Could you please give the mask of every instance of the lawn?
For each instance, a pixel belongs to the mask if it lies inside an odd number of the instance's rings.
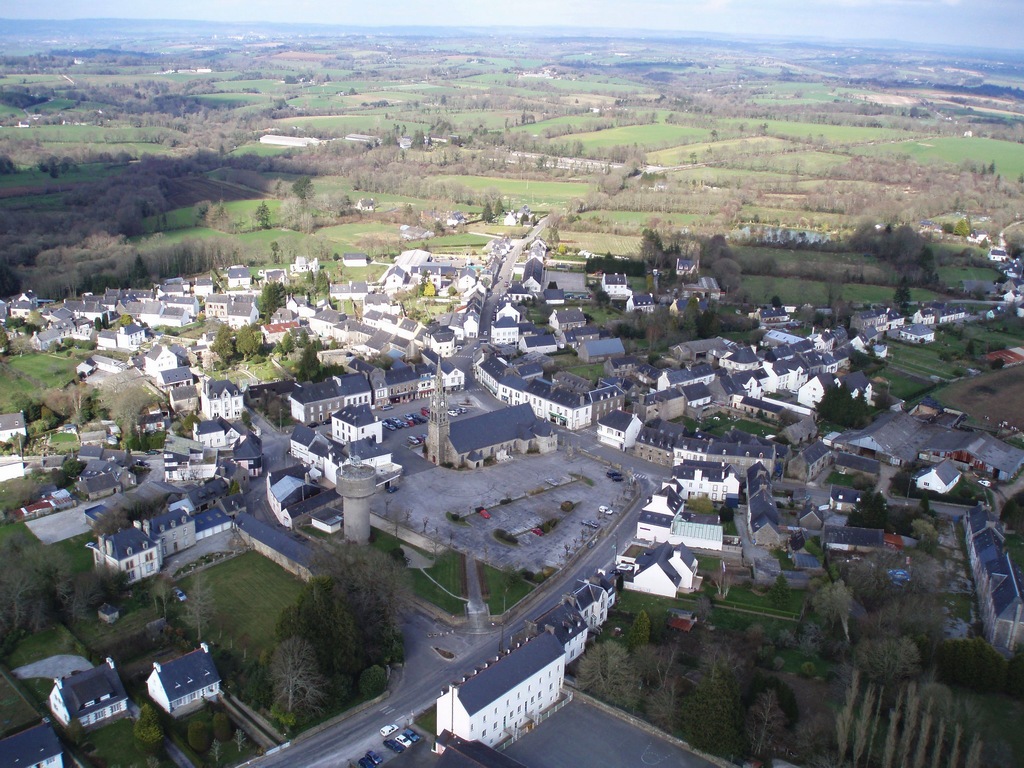
[[[254,552],[250,552],[209,568],[201,574],[212,594],[216,611],[208,636],[220,642],[229,642],[231,647],[248,651],[254,657],[273,648],[275,624],[282,610],[294,603],[302,589],[302,582],[271,561]],[[188,593],[197,576],[191,576],[182,582],[182,588]]]
[[[524,203],[533,207],[539,205],[563,205],[575,198],[583,198],[592,191],[592,185],[579,182],[533,181],[510,178],[462,175],[464,176],[437,176],[435,181],[457,183],[475,191],[484,191],[490,189],[496,189],[507,198],[506,202],[517,208]]]
[[[0,525],[0,545],[11,537],[20,536],[26,537],[31,541],[35,541],[36,537],[24,522],[17,522],[8,524]]]
[[[1007,418],[1019,428],[1024,427],[1024,367],[1013,367],[957,381],[935,393],[936,398],[945,405],[971,414],[971,418],[983,423],[986,418],[995,422]]]
[[[26,726],[39,720],[39,715],[31,704],[27,701],[5,676],[0,676],[0,735],[20,730]]]
[[[997,694],[980,695],[957,688],[953,692],[955,700],[964,702],[970,707],[969,711],[975,716],[974,721],[980,724],[982,738],[990,743],[1005,741],[1013,752],[1015,765],[1024,765],[1024,730],[1020,727],[1024,717],[1024,703],[1006,696]]]
[[[447,551],[435,558],[432,566],[424,571],[420,569],[410,569],[413,591],[416,596],[439,607],[453,615],[459,615],[464,612],[465,602],[457,596],[463,596],[462,577],[463,559],[461,554],[453,551]],[[385,552],[389,552],[400,547],[411,548],[409,544],[380,529],[374,529],[374,537],[373,546]],[[417,550],[426,557],[430,558],[430,554]]]
[[[93,746],[93,751],[85,750],[92,757],[102,759],[104,765],[142,766],[147,764],[147,757],[136,745],[133,733],[134,721],[126,718],[93,731],[90,731],[85,741]],[[174,766],[174,762],[164,759],[159,762],[159,766]]]
[[[488,602],[490,613],[495,616],[511,608],[531,592],[534,587],[522,578],[517,578],[514,584],[510,585],[506,594],[505,589],[504,572],[485,564],[483,570],[486,588],[489,597]]]
[[[5,663],[12,669],[44,659],[54,655],[70,653],[77,653],[75,639],[62,624],[33,634],[20,641],[6,658]]]
[[[844,474],[837,471],[832,471],[826,480],[826,484],[846,487],[850,488],[854,488],[854,476],[852,475]]]
[[[730,589],[727,597],[723,599],[718,596],[713,586],[709,584],[705,588],[706,592],[716,605],[736,608],[781,618],[799,618],[805,597],[805,592],[797,590],[791,590],[785,605],[781,607],[775,607],[766,595],[757,594],[751,588],[742,586],[734,586]]]
[[[93,570],[94,564],[92,550],[85,546],[94,538],[92,532],[88,532],[63,540],[50,546],[66,554],[71,567],[71,572],[76,574]]]
[[[672,124],[659,123],[644,125],[633,125],[575,134],[570,137],[560,137],[560,141],[567,138],[573,142],[581,142],[586,150],[592,152],[624,145],[651,149],[682,144],[688,141],[696,142],[706,140],[710,134],[708,129]]]
[[[19,355],[8,359],[8,365],[16,371],[34,380],[44,387],[61,387],[73,380],[76,376],[75,369],[81,360],[88,356],[86,352],[80,356],[73,354],[69,357],[45,353]]]
[[[1015,562],[1022,567],[1024,567],[1024,536],[1017,534],[1006,535],[1005,542],[1005,548]]]

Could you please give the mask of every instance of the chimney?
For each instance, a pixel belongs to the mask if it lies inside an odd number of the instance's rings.
[[[206,642],[200,642],[200,647],[203,651],[203,652],[208,654],[210,653],[209,648]]]
[[[153,669],[159,674],[162,670],[161,664],[157,662],[153,661]]]
[[[115,669],[115,664],[114,660],[110,657],[109,656],[105,659],[107,664],[111,669]]]

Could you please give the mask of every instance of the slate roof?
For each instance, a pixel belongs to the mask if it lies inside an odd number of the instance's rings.
[[[230,522],[231,518],[221,509],[217,507],[200,512],[193,516],[197,535],[205,531],[222,525]]]
[[[438,742],[444,744],[444,752],[436,764],[435,768],[527,768],[523,764],[506,755],[478,741],[468,741],[446,731],[438,737]]]
[[[601,426],[622,432],[626,431],[634,419],[634,415],[621,410],[616,409],[601,417],[598,422]]]
[[[22,412],[7,414],[0,414],[0,430],[4,431],[15,430],[20,430],[25,428],[24,416]]]
[[[152,539],[135,527],[127,527],[105,537],[104,541],[100,546],[101,551],[107,554],[103,543],[108,543],[112,546],[111,553],[116,559],[121,560],[156,546]]]
[[[562,602],[542,614],[531,620],[537,627],[538,631],[545,632],[547,627],[551,627],[552,632],[564,648],[573,639],[587,632],[588,626],[577,607],[570,603]]]
[[[692,552],[683,544],[673,546],[666,542],[653,549],[645,551],[635,559],[635,566],[634,577],[651,568],[657,567],[661,569],[678,589],[682,576],[670,562],[674,554],[678,552],[683,562],[693,570],[697,562]]]
[[[822,544],[827,547],[831,545],[842,545],[862,547],[873,547],[880,548],[884,546],[884,531],[880,529],[872,529],[856,527],[832,526],[825,525],[822,534]]]
[[[475,714],[564,655],[564,648],[554,635],[545,632],[527,641],[458,686],[458,698],[470,716]]]
[[[621,355],[625,352],[621,339],[614,337],[610,338],[588,339],[583,341],[582,344],[588,356],[616,356]]]
[[[922,477],[932,472],[943,485],[947,485],[958,479],[960,475],[959,471],[953,463],[947,459],[935,465],[922,469],[915,475],[915,479]]]
[[[809,466],[819,461],[829,454],[830,450],[821,440],[817,440],[806,448],[801,455],[806,464]]]
[[[60,694],[71,718],[82,718],[97,710],[111,706],[114,702],[128,698],[123,685],[115,669],[107,662],[91,669],[62,678]]]
[[[249,513],[244,512],[238,514],[234,521],[238,528],[253,538],[292,561],[307,567],[312,557],[312,552],[309,546],[270,526],[258,520]]]
[[[864,473],[876,475],[880,473],[880,462],[877,460],[844,452],[838,452],[836,456],[835,463],[837,467],[845,468]]]
[[[529,404],[523,404],[451,422],[449,438],[457,453],[465,454],[497,444],[519,440],[528,440],[535,436],[547,436],[552,430],[548,423],[537,418]]]
[[[171,702],[197,692],[209,686],[220,682],[221,678],[206,647],[201,647],[172,661],[154,665],[160,683]]]
[[[48,759],[62,754],[62,746],[49,723],[44,722],[4,739],[0,740],[0,768],[24,768],[44,763]]]
[[[830,493],[831,500],[837,503],[850,504],[855,504],[859,503],[864,493],[859,490],[842,486],[832,486]]]

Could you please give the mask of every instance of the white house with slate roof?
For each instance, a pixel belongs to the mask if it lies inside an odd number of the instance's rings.
[[[128,712],[128,697],[117,673],[114,661],[108,657],[105,663],[91,669],[60,678],[56,678],[48,700],[49,707],[55,718],[65,727],[74,719],[78,719],[85,728],[123,716]]]
[[[221,694],[221,678],[215,666],[207,644],[202,642],[199,648],[177,659],[165,663],[153,662],[153,669],[147,680],[148,691],[151,698],[166,712],[176,717],[197,709],[206,700],[216,699]]]
[[[332,436],[335,441],[342,443],[350,443],[359,440],[367,439],[379,443],[383,438],[383,429],[382,424],[374,415],[370,407],[364,403],[345,407],[332,415]]]
[[[643,425],[640,419],[634,414],[619,410],[615,410],[599,418],[597,432],[598,440],[603,444],[622,451],[632,448],[636,442],[636,438]]]
[[[626,275],[622,274],[614,274],[605,273],[602,277],[601,284],[601,288],[611,299],[626,300],[632,296],[632,292]]]
[[[0,414],[0,442],[7,442],[19,435],[25,436],[27,433],[23,412],[6,414]]]
[[[48,721],[0,740],[0,768],[63,768],[63,747]]]
[[[946,459],[939,463],[925,468],[916,473],[914,477],[915,486],[921,490],[931,491],[940,494],[947,494],[957,485],[961,476],[959,471],[951,460]]]
[[[624,589],[674,598],[678,593],[689,593],[699,589],[703,578],[697,575],[698,563],[692,552],[683,544],[673,545],[666,542],[653,549],[647,550],[636,557],[632,571],[625,574]]]
[[[560,700],[565,668],[565,650],[553,633],[544,631],[502,656],[491,658],[482,669],[447,688],[437,700],[436,709],[437,735],[447,731],[464,739],[478,741],[488,746],[493,746],[519,735],[523,728],[538,723],[542,714]]]
[[[94,565],[97,569],[104,568],[120,571],[126,574],[128,583],[131,584],[158,573],[162,566],[162,553],[161,546],[142,531],[133,527],[128,527],[110,535],[101,535],[96,543],[90,542],[86,546],[93,550]]]
[[[239,387],[234,383],[228,380],[217,380],[207,379],[204,383],[201,398],[201,410],[208,419],[214,419],[219,417],[230,420],[236,420],[241,418],[243,410],[243,395]]]

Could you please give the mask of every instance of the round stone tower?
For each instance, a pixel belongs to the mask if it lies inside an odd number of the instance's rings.
[[[344,463],[337,479],[336,491],[343,499],[344,532],[346,539],[352,542],[362,544],[368,543],[371,529],[370,522],[370,500],[376,491],[376,472],[373,466],[363,463],[358,456],[353,456]]]

